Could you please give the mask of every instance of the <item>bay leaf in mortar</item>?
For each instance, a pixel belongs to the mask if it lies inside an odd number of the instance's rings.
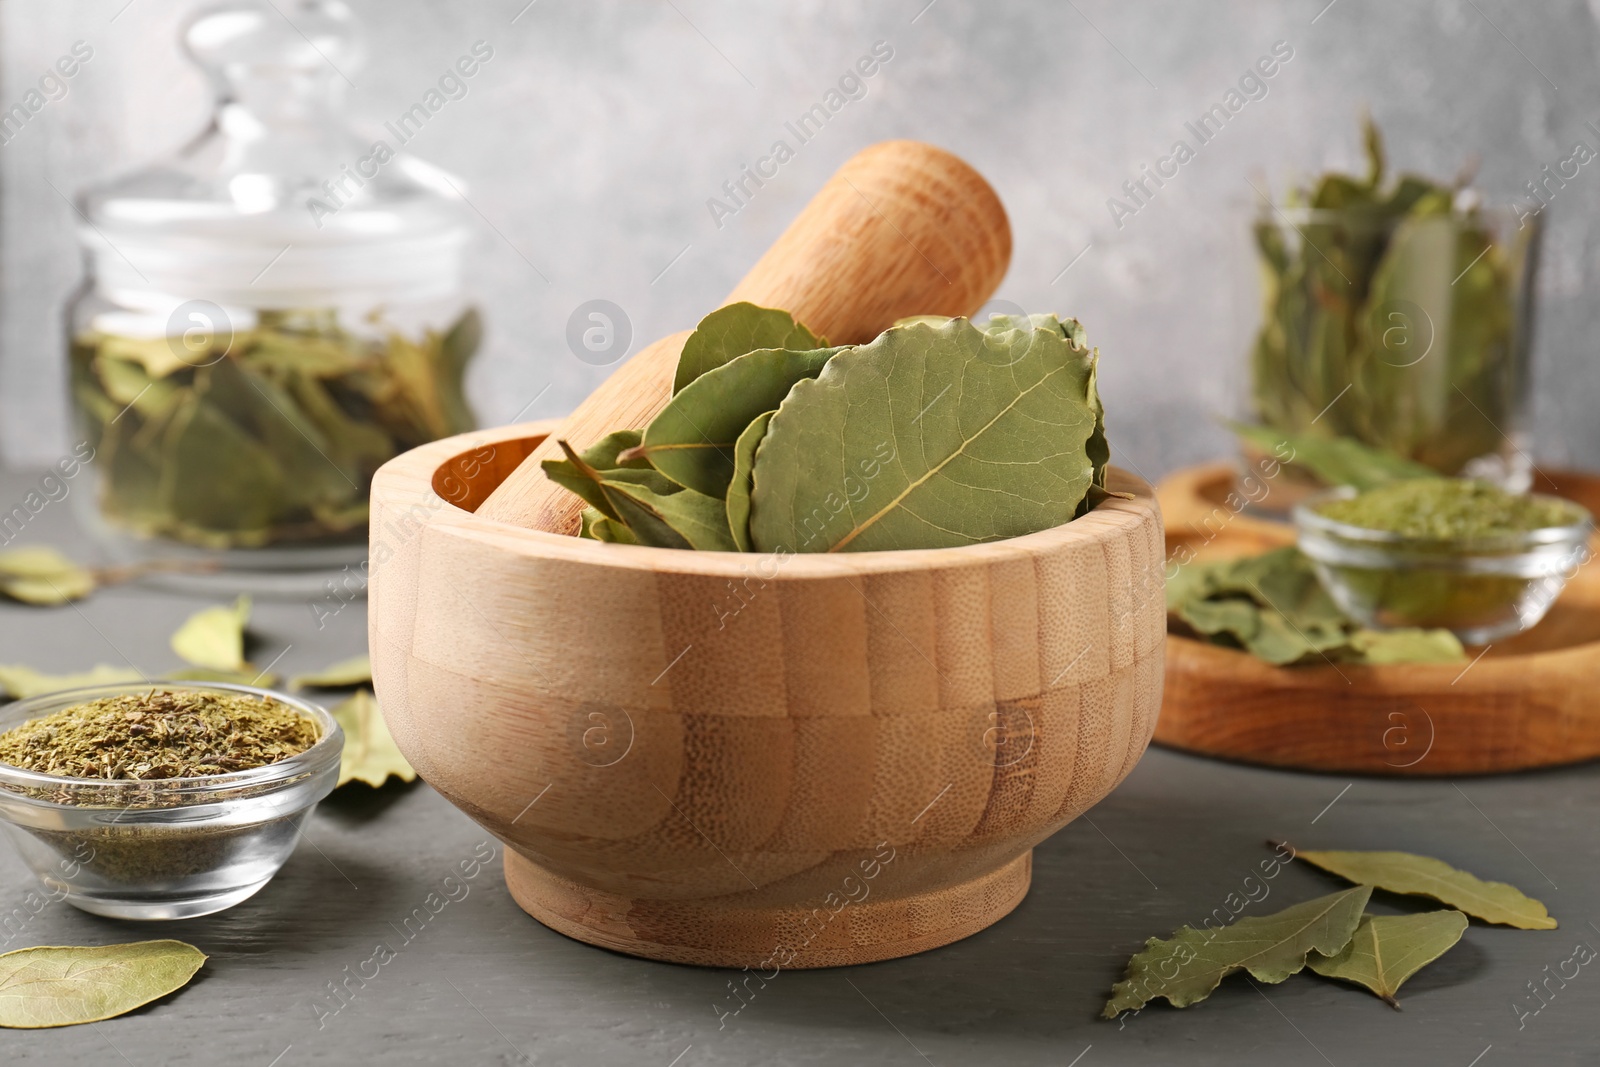
[[[776,411],[767,411],[753,419],[737,439],[734,449],[734,469],[725,500],[725,508],[730,532],[738,551],[753,551],[749,531],[750,495],[754,462],[757,449],[765,435],[771,418]]]
[[[1399,1008],[1395,995],[1406,980],[1457,943],[1468,925],[1467,917],[1458,910],[1443,910],[1431,912],[1393,916],[1364,916],[1349,943],[1342,952],[1328,956],[1313,953],[1306,964],[1315,973],[1364,986],[1392,1007]]]
[[[1012,537],[1060,525],[1074,518],[1095,476],[1086,446],[1098,423],[1087,393],[1096,355],[1051,330],[983,332],[961,318],[941,326],[917,325],[892,328],[873,341],[833,356],[816,379],[798,382],[772,418],[755,461],[750,523],[751,542],[757,551],[854,551],[948,547]]]
[[[632,484],[608,479],[602,483],[603,491],[639,544],[657,547],[690,548],[706,551],[735,551],[736,547],[728,525],[726,508],[722,500],[686,489],[663,495],[644,485]]]
[[[1526,929],[1555,929],[1558,923],[1549,915],[1545,905],[1506,883],[1485,881],[1435,858],[1398,851],[1299,851],[1297,857],[1347,880],[1402,894],[1429,897],[1484,921]]]
[[[1303,969],[1310,952],[1336,956],[1349,944],[1373,889],[1364,885],[1299,904],[1270,915],[1243,918],[1217,930],[1197,930],[1185,925],[1169,939],[1150,938],[1145,948],[1130,959],[1125,978],[1115,984],[1101,1017],[1114,1019],[1121,1011],[1137,1009],[1161,996],[1177,1007],[1185,1007],[1208,997],[1225,976],[1243,970],[1262,983],[1279,983]]]
[[[705,372],[679,390],[645,430],[641,446],[624,454],[629,458],[643,458],[676,483],[709,496],[724,498],[735,468],[734,449],[739,436],[759,414],[776,409],[797,382],[816,377],[841,347],[799,351],[770,348],[748,352]]]
[[[172,649],[185,661],[197,667],[233,672],[243,671],[248,667],[244,655],[244,637],[251,610],[251,599],[241,595],[233,605],[207,608],[190,616],[172,636],[170,642]]]
[[[580,497],[589,505],[614,521],[621,521],[600,484],[607,479],[642,484],[658,493],[665,494],[674,491],[676,485],[658,472],[643,458],[621,459],[621,454],[638,446],[642,439],[642,431],[624,430],[609,434],[584,452],[578,453],[564,439],[557,442],[567,457],[563,460],[541,460],[541,467],[549,478]]]
[[[685,343],[678,363],[673,389],[675,394],[703,374],[740,355],[760,349],[770,348],[808,350],[826,347],[826,341],[795,321],[789,313],[776,309],[765,308],[746,302],[738,302],[714,311],[702,319]]]
[[[96,1022],[118,1016],[180,989],[187,984],[209,957],[193,946],[176,940],[155,940],[131,943],[88,947],[38,946],[0,954],[0,1028],[45,1028]]]
[[[586,506],[580,514],[581,522],[580,537],[612,543],[637,544],[637,540],[625,524],[610,518],[596,508]]]
[[[396,745],[383,719],[374,695],[368,690],[362,689],[329,711],[345,733],[338,783],[340,787],[352,781],[360,781],[375,787],[382,785],[392,776],[407,782],[415,780],[416,774]]]

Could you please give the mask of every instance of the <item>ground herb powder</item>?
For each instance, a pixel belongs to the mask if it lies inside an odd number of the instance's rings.
[[[1397,481],[1345,499],[1324,502],[1316,510],[1328,519],[1357,527],[1419,538],[1449,540],[1490,538],[1550,527],[1567,526],[1582,521],[1583,513],[1574,505],[1549,497],[1514,495],[1484,481],[1442,478]]]
[[[311,719],[279,701],[242,693],[180,691],[154,688],[71,706],[0,734],[0,763],[49,775],[110,780],[158,780],[209,776],[265,766],[307,750],[318,740],[318,728]]]

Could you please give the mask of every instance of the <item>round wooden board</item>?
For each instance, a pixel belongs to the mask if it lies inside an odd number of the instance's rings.
[[[1276,668],[1237,651],[1170,634],[1167,643],[1165,697],[1153,740],[1169,747],[1270,766],[1333,772],[1436,776],[1501,772],[1572,763],[1600,756],[1600,570],[1588,565],[1574,577],[1544,621],[1530,631],[1486,648],[1469,648],[1470,663],[1367,666],[1340,664]],[[1291,526],[1252,515],[1233,494],[1237,467],[1225,462],[1185,469],[1163,481],[1156,492],[1165,517],[1168,559],[1188,548],[1200,560],[1254,553],[1294,541]],[[1600,515],[1600,478],[1568,471],[1542,471],[1534,488],[1572,498]]]

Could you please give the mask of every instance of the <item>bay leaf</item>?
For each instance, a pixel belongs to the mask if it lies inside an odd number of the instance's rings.
[[[145,681],[144,676],[134,669],[101,664],[87,671],[58,675],[47,674],[23,665],[0,665],[0,689],[14,699],[25,699],[55,692],[93,686]]]
[[[310,687],[317,688],[341,688],[372,683],[371,661],[369,655],[358,655],[334,663],[318,671],[292,677],[290,681],[291,688],[298,689]]]
[[[116,1017],[184,987],[209,957],[193,946],[176,940],[156,940],[91,947],[37,946],[0,954],[0,1028],[43,1028],[90,1023]]]
[[[1364,885],[1308,901],[1269,915],[1243,918],[1216,930],[1197,930],[1185,925],[1169,939],[1149,938],[1144,949],[1130,959],[1125,978],[1115,984],[1101,1017],[1114,1019],[1121,1011],[1137,1009],[1161,996],[1178,1008],[1206,999],[1225,976],[1243,970],[1262,983],[1279,983],[1303,969],[1309,952],[1335,956],[1350,942],[1372,890]]]
[[[66,603],[86,596],[96,588],[97,582],[93,572],[73,562],[57,550],[47,546],[31,546],[0,552],[0,593],[21,602],[38,605],[52,605]]]
[[[266,534],[283,508],[286,475],[269,451],[213,403],[188,392],[163,436],[159,466],[164,531],[182,537],[186,530],[215,532],[218,547],[248,543],[249,533]]]
[[[753,551],[749,530],[750,496],[753,480],[753,467],[757,449],[765,435],[771,418],[776,411],[769,411],[756,416],[738,437],[734,449],[734,469],[725,500],[725,508],[730,532],[737,550],[746,552]]]
[[[233,605],[206,608],[190,616],[170,638],[171,647],[182,659],[194,666],[232,672],[244,671],[248,666],[244,656],[244,637],[251,610],[251,599],[243,594]]]
[[[675,394],[701,375],[740,355],[759,349],[771,348],[809,350],[826,347],[826,341],[795,321],[788,312],[761,307],[747,302],[738,302],[716,310],[702,319],[685,343],[678,363],[673,389]]]
[[[625,524],[610,518],[596,508],[586,506],[581,513],[580,537],[612,543],[637,544],[637,540]]]
[[[225,670],[203,667],[188,667],[166,673],[164,677],[173,681],[211,682],[269,688],[277,684],[279,676],[274,673],[258,671],[248,665],[242,670]]]
[[[1401,894],[1429,897],[1484,921],[1524,929],[1554,929],[1558,926],[1542,902],[1527,896],[1510,884],[1482,880],[1435,858],[1398,851],[1299,851],[1295,856],[1347,880]]]
[[[1312,433],[1284,433],[1269,427],[1230,423],[1232,431],[1246,442],[1272,455],[1279,455],[1278,448],[1285,445],[1293,452],[1289,463],[1302,467],[1330,486],[1350,486],[1362,491],[1399,480],[1437,476],[1437,472],[1427,466],[1347,437],[1320,436]]]
[[[1359,662],[1376,665],[1404,663],[1459,662],[1467,659],[1467,654],[1459,639],[1450,630],[1406,628],[1387,631],[1356,629],[1350,636],[1350,646]]]
[[[751,542],[757,551],[853,551],[947,547],[998,540],[1054,527],[1073,518],[1095,475],[1085,447],[1097,424],[1086,392],[1095,356],[1050,331],[984,333],[962,318],[940,327],[921,325],[892,328],[871,342],[834,355],[816,379],[797,382],[772,418],[755,460],[750,522]]]
[[[687,489],[664,495],[643,484],[632,484],[608,478],[601,483],[603,492],[639,544],[656,547],[689,548],[705,551],[737,551],[729,528],[725,504],[722,500]]]
[[[610,434],[580,454],[564,439],[557,442],[567,458],[561,460],[545,460],[540,463],[547,477],[573,492],[606,517],[618,522],[623,521],[603,487],[604,481],[642,485],[657,494],[667,495],[681,488],[659,473],[643,458],[623,460],[620,454],[639,445],[642,437],[641,431],[625,430]]]
[[[1340,953],[1330,955],[1312,954],[1306,964],[1317,974],[1362,985],[1393,1007],[1399,1008],[1395,995],[1406,980],[1457,943],[1468,925],[1467,917],[1459,910],[1438,911],[1396,916],[1364,916],[1349,943]]]
[[[704,372],[680,389],[644,431],[642,444],[625,455],[647,459],[657,470],[684,487],[712,497],[724,498],[735,468],[734,449],[739,436],[759,414],[776,409],[797,382],[817,377],[831,357],[845,349],[829,348],[801,351],[767,347],[743,354]]]
[[[375,787],[383,785],[388,778],[395,777],[407,782],[415,780],[416,774],[399,750],[382,717],[373,692],[362,689],[329,711],[345,733],[338,783],[339,787],[351,781],[360,781]]]

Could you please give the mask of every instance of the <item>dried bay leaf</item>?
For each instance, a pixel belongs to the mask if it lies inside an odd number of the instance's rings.
[[[209,682],[270,688],[277,684],[278,676],[271,672],[257,671],[247,665],[246,669],[234,671],[202,667],[189,667],[166,673],[164,678],[175,681]]]
[[[209,957],[193,946],[176,940],[156,940],[94,947],[38,946],[0,954],[0,1028],[44,1028],[96,1022],[118,1016],[180,989],[187,984]]]
[[[292,677],[290,682],[291,688],[340,688],[368,684],[373,680],[371,663],[369,655],[358,655],[334,663],[318,671]]]
[[[679,360],[673,388],[675,394],[701,375],[745,353],[769,348],[809,350],[825,347],[827,343],[798,322],[787,312],[761,307],[745,302],[738,302],[716,310],[702,319],[685,343]]]
[[[705,551],[737,551],[728,525],[726,507],[722,500],[686,489],[663,495],[646,486],[607,479],[601,483],[603,492],[639,544],[656,547],[689,548]]]
[[[637,544],[637,540],[626,525],[607,516],[596,508],[586,506],[581,513],[580,537],[612,543]]]
[[[1550,916],[1544,904],[1506,883],[1485,881],[1435,858],[1398,851],[1299,851],[1297,857],[1347,880],[1401,894],[1429,897],[1489,923],[1528,929],[1557,929],[1557,921]]]
[[[817,377],[831,357],[845,349],[827,348],[803,351],[769,348],[747,352],[705,372],[681,388],[645,430],[641,445],[625,454],[630,458],[643,457],[674,482],[703,494],[723,499],[735,469],[734,450],[738,437],[760,413],[776,409],[797,382]]]
[[[1388,631],[1357,629],[1350,636],[1350,646],[1359,656],[1359,662],[1375,665],[1406,663],[1441,663],[1458,662],[1468,657],[1459,639],[1449,630],[1408,628]]]
[[[56,549],[45,546],[31,546],[0,552],[0,593],[21,602],[38,605],[61,604],[87,596],[99,584],[91,571],[74,563]]]
[[[14,699],[25,699],[54,692],[91,686],[106,685],[145,681],[144,676],[134,669],[101,664],[87,671],[60,675],[47,674],[22,665],[0,665],[0,689]]]
[[[1364,916],[1344,951],[1330,955],[1313,954],[1306,963],[1315,973],[1364,986],[1393,1007],[1400,1007],[1394,996],[1406,980],[1457,943],[1468,925],[1467,917],[1460,911],[1442,910],[1423,913],[1394,916]]]
[[[985,333],[961,318],[941,326],[917,325],[892,328],[873,341],[835,355],[816,379],[797,382],[772,418],[755,460],[750,522],[751,542],[757,551],[852,551],[946,547],[997,540],[1050,528],[1073,519],[1094,478],[1086,446],[1098,423],[1087,393],[1096,356],[1052,331]]]
[[[1284,433],[1268,427],[1229,423],[1233,432],[1244,441],[1272,455],[1279,455],[1279,446],[1287,446],[1292,452],[1292,458],[1285,461],[1305,469],[1330,486],[1348,485],[1362,491],[1400,480],[1437,476],[1437,472],[1424,465],[1346,437],[1319,436],[1311,433]]]
[[[190,616],[172,636],[170,642],[172,649],[184,660],[194,666],[232,672],[244,671],[248,666],[244,656],[244,636],[251,610],[251,599],[241,595],[233,605],[207,608]]]
[[[604,489],[604,482],[639,484],[660,495],[670,494],[681,488],[652,468],[647,460],[640,458],[625,461],[619,458],[621,453],[638,445],[641,439],[640,431],[626,430],[609,434],[583,453],[577,453],[566,440],[557,440],[567,459],[541,461],[542,468],[549,478],[581,497],[586,503],[614,521],[622,521],[613,502]]]
[[[767,411],[754,418],[739,436],[734,446],[734,469],[725,500],[725,508],[730,532],[737,549],[744,552],[753,551],[749,530],[750,496],[753,480],[753,467],[756,453],[775,411]]]
[[[1125,978],[1115,984],[1101,1016],[1109,1019],[1161,997],[1180,1008],[1207,998],[1225,976],[1243,970],[1264,983],[1279,983],[1303,969],[1310,952],[1336,956],[1349,944],[1373,889],[1364,885],[1289,907],[1271,915],[1244,918],[1214,931],[1182,927],[1169,939],[1149,938],[1144,949],[1130,959]]]
[[[371,691],[362,689],[329,711],[345,733],[338,784],[342,786],[351,781],[360,781],[375,787],[380,786],[392,776],[407,782],[415,780],[417,774],[400,752],[381,715],[375,698]]]

